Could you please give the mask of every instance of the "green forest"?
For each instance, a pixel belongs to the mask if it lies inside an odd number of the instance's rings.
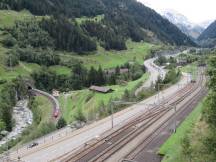
[[[54,39],[55,43],[60,42],[56,47],[61,49],[81,52],[95,50],[95,41],[89,36],[94,36],[98,38],[106,49],[125,49],[125,43],[126,39],[130,38],[135,41],[147,40],[146,38],[146,34],[143,29],[149,30],[155,33],[160,40],[167,43],[175,45],[194,45],[196,44],[192,41],[175,26],[155,12],[134,0],[92,0],[88,1],[80,0],[64,0],[64,2],[57,0],[39,0],[35,2],[34,0],[19,0],[15,1],[11,0],[5,0],[0,3],[0,9],[11,9],[19,11],[25,9],[29,10],[32,14],[41,16],[48,15],[53,16],[53,18],[42,21],[42,28],[46,30],[50,35]],[[105,15],[103,20],[98,23],[86,22],[80,26],[76,24],[75,18],[85,16],[90,17],[94,17],[101,14]],[[84,47],[79,47],[80,42],[84,43]],[[69,42],[72,47],[68,46]],[[75,45],[78,46],[75,50]],[[58,33],[60,31],[63,33]]]

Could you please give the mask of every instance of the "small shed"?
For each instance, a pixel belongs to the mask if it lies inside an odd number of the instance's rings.
[[[89,90],[101,93],[108,93],[113,92],[113,89],[106,87],[95,86],[91,86],[89,89]]]

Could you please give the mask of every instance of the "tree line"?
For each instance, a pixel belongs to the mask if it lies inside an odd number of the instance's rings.
[[[29,63],[36,63],[40,65],[45,66],[59,65],[60,63],[60,58],[53,50],[49,48],[44,50],[42,49],[37,49],[33,48],[30,46],[26,47],[28,48],[15,48],[9,52],[7,63],[8,66],[15,66],[19,64],[19,61],[23,61]]]
[[[17,1],[11,0],[2,0],[0,3],[0,9],[11,9],[21,11],[21,10],[26,9],[30,10],[33,14],[38,15],[49,15],[58,14],[60,13],[65,15],[69,17],[79,17],[84,15],[87,16],[94,16],[99,15],[103,13],[105,8],[100,0],[87,0],[89,1],[83,0],[72,0],[74,1],[68,0],[36,0],[38,1],[30,0],[15,0]]]
[[[47,91],[52,91],[53,89],[57,89],[61,91],[78,90],[88,87],[92,85],[102,86],[107,85],[114,85],[123,80],[126,81],[135,80],[141,77],[145,71],[145,70],[142,66],[137,63],[133,65],[129,65],[128,63],[120,67],[116,67],[112,73],[108,73],[100,67],[96,70],[93,66],[89,70],[86,68],[80,63],[77,63],[73,65],[72,70],[70,75],[58,75],[54,72],[46,68],[42,68],[42,69],[38,71],[34,71],[31,76],[35,81],[35,86],[39,89]],[[119,72],[121,68],[125,68],[123,67],[128,67],[128,72],[124,73],[123,74]]]

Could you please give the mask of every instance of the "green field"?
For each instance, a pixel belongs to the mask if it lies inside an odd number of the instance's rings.
[[[181,68],[181,71],[186,73],[190,73],[192,75],[192,79],[196,79],[197,77],[198,67],[197,66],[197,62],[194,62],[194,63],[184,66]]]
[[[71,69],[67,67],[58,65],[54,66],[51,66],[49,69],[55,72],[60,75],[70,75],[71,73]]]
[[[90,119],[95,118],[96,113],[100,111],[99,109],[102,103],[104,104],[102,105],[107,105],[111,99],[120,98],[123,96],[126,89],[130,91],[134,89],[140,82],[144,82],[149,76],[148,72],[139,79],[135,81],[130,82],[126,85],[122,85],[108,86],[114,90],[112,93],[105,94],[93,92],[87,89],[79,91],[74,91],[65,95],[63,93],[59,99],[64,118],[65,118],[68,123],[72,122],[74,120],[74,116],[77,113],[78,109],[82,109],[82,110],[87,118]]]
[[[180,126],[177,130],[177,132],[170,137],[161,147],[159,151],[160,154],[164,155],[164,158],[162,162],[182,162],[183,159],[181,157],[181,142],[185,135],[191,131],[195,123],[200,119],[203,108],[203,102],[201,102],[196,108],[186,119]]]
[[[35,70],[41,69],[39,68],[41,67],[37,64],[30,63],[26,63],[20,62],[19,65],[11,68],[4,66],[5,65],[0,65],[0,79],[9,80],[15,79],[18,76],[30,76],[31,73]]]
[[[0,10],[0,28],[10,27],[14,25],[15,21],[27,19],[32,17],[34,16],[30,14],[30,12],[23,10],[25,11],[15,12],[17,11],[5,10]]]
[[[77,18],[75,19],[78,24],[81,24],[86,21],[90,21],[99,22],[103,20],[104,19],[104,15],[98,15],[98,16],[90,18],[89,17],[85,17]]]
[[[50,121],[52,117],[52,113],[53,111],[51,102],[45,97],[41,96],[37,96],[35,100],[36,103],[38,104],[37,109],[40,115],[41,120],[39,126],[42,124]]]
[[[151,44],[143,42],[137,43],[138,42],[127,41],[127,45],[128,49],[123,51],[106,51],[101,47],[99,45],[97,52],[91,53],[90,55],[84,56],[73,55],[69,53],[63,53],[62,58],[63,59],[67,60],[69,59],[73,59],[81,61],[87,68],[90,68],[92,66],[97,67],[101,65],[104,69],[113,68],[119,65],[121,65],[129,61],[134,61],[135,59],[141,64],[143,64],[145,56],[149,53],[152,48],[157,48],[160,46],[155,46]]]

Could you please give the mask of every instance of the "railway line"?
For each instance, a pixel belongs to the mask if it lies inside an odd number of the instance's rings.
[[[32,89],[34,88],[30,89],[31,92],[36,95],[41,95],[47,98],[48,98],[48,100],[52,103],[53,107],[53,112],[52,117],[57,118],[59,117],[60,113],[60,106],[59,102],[55,97],[48,93],[37,89]]]
[[[194,99],[198,99],[202,96],[202,92],[204,89],[205,79],[203,75],[199,75],[199,80],[195,83],[191,83],[189,84],[181,90],[177,92],[174,96],[171,96],[162,102],[154,107],[149,111],[141,115],[132,121],[131,121],[123,126],[100,139],[96,142],[89,145],[72,154],[68,153],[54,160],[55,161],[69,162],[73,161],[82,162],[97,162],[105,161],[111,157],[114,154],[120,150],[131,141],[138,136],[152,127],[152,126],[163,118],[166,119],[158,125],[156,129],[147,135],[142,144],[138,147],[143,149],[143,144],[153,136],[153,134],[162,128],[171,118],[173,114],[172,110],[175,109],[176,111],[176,115],[184,112],[187,108],[187,106],[192,104]],[[143,150],[135,148],[132,152],[123,157],[126,159],[133,159],[131,155],[134,155],[135,150]],[[176,107],[190,96],[192,95],[193,94],[192,98],[188,101],[179,107]]]
[[[170,126],[169,124],[175,122],[174,120],[182,121],[186,115],[187,116],[190,113],[199,101],[205,96],[207,91],[205,89],[204,91],[196,95],[196,98],[184,105],[185,108],[177,113],[178,118],[177,119],[171,118],[160,125],[157,129],[158,130],[154,132],[145,139],[128,154],[121,160],[125,162],[125,158],[128,161],[132,161],[141,162],[145,161],[147,162],[152,161],[156,162],[160,162],[161,157],[158,155],[157,154],[157,149],[154,148],[159,148],[160,146],[163,142],[161,142],[172,134],[170,133],[164,134],[167,136],[161,136],[162,133],[163,135],[165,128],[167,132],[169,132]],[[152,153],[149,154],[149,150],[152,150]]]
[[[54,161],[61,162],[74,155],[81,151],[82,152],[88,154],[88,150],[87,149],[96,147],[96,143],[105,141],[110,147],[111,141],[110,143],[111,134],[117,138],[114,139],[119,139],[119,133],[125,129],[125,125],[131,125],[132,129],[128,128],[129,132],[127,132],[128,134],[135,129],[136,129],[146,122],[147,122],[160,113],[167,111],[165,105],[170,103],[170,101],[179,100],[182,95],[186,93],[193,88],[194,84],[192,83],[188,84],[188,75],[183,74],[181,81],[177,84],[168,88],[169,89],[164,90],[161,96],[153,96],[146,100],[139,103],[134,104],[126,109],[114,115],[114,123],[115,127],[112,129],[110,129],[110,116],[98,122],[92,124],[83,129],[72,132],[68,127],[66,132],[64,131],[60,133],[55,133],[45,138],[47,142],[43,143],[44,139],[40,140],[40,144],[34,148],[28,149],[24,146],[14,151],[10,154],[11,158],[16,159],[21,156],[21,160],[28,162],[47,161]],[[166,99],[161,102],[160,100],[160,105],[155,105],[155,101],[164,99],[163,97]],[[180,91],[180,85],[184,85],[184,89],[183,87]],[[138,123],[137,119],[141,120]],[[37,95],[42,95],[41,93]],[[145,103],[146,105],[141,105]],[[68,161],[73,161],[72,159]],[[151,105],[150,108],[148,105]],[[130,122],[134,121],[134,123]],[[119,132],[116,131],[119,130]]]

